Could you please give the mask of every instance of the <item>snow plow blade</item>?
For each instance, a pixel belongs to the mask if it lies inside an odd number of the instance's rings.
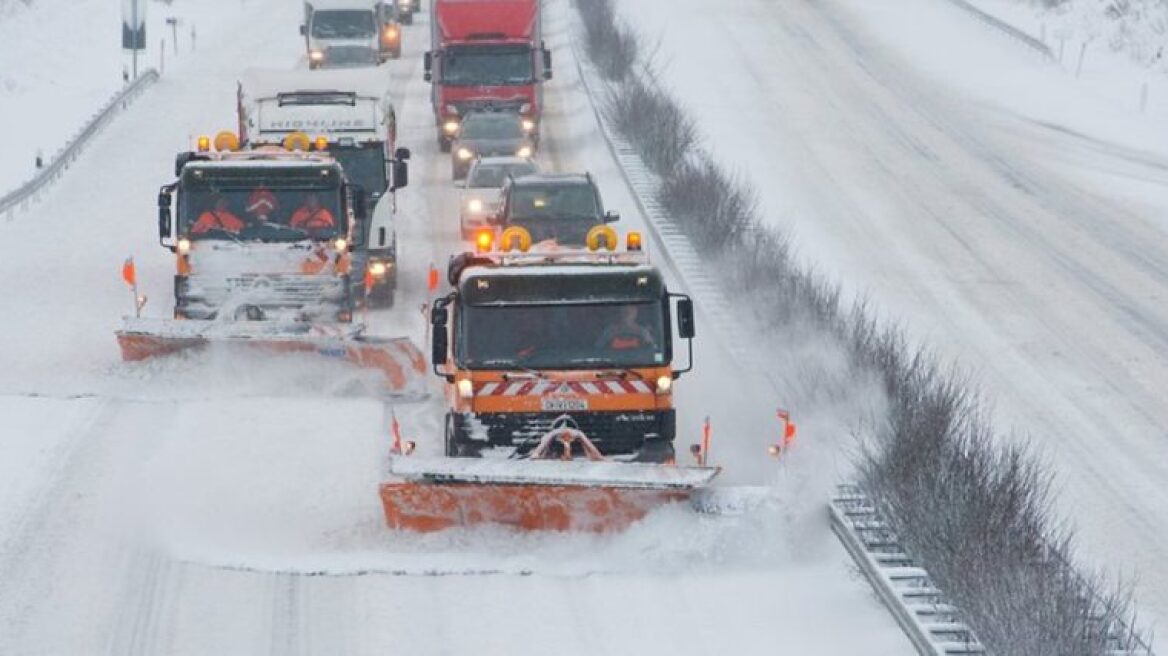
[[[720,471],[714,467],[683,467],[638,463],[540,460],[452,459],[429,459],[417,457],[391,458],[390,474],[399,480],[382,484],[379,490],[389,528],[425,532],[486,523],[506,525],[526,530],[544,530],[605,532],[622,530],[663,504],[688,501],[692,493],[709,483]]]
[[[124,361],[139,361],[215,344],[239,344],[282,353],[306,352],[346,360],[361,367],[379,370],[384,374],[386,385],[391,392],[402,392],[412,388],[425,373],[425,360],[419,349],[406,337],[377,337],[364,335],[362,325],[321,325],[302,322],[228,322],[126,318],[124,327],[115,332]]]

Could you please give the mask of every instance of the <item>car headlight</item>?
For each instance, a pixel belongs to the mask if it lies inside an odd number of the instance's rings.
[[[321,50],[311,50],[309,54],[310,61],[318,62],[323,61],[324,57],[324,52]]]
[[[527,158],[532,155],[532,148],[529,146],[521,146],[516,152],[516,157]]]
[[[443,130],[448,134],[452,134],[458,131],[459,126],[459,122],[456,120],[447,120],[443,125]]]
[[[369,269],[371,274],[376,277],[382,277],[387,273],[388,268],[385,262],[376,261],[371,263]]]
[[[477,198],[473,198],[468,201],[467,205],[467,209],[472,212],[476,212],[477,213],[483,211],[483,204],[482,200]]]
[[[457,154],[458,158],[462,160],[468,160],[472,158],[474,154],[472,151],[464,147],[458,148]]]

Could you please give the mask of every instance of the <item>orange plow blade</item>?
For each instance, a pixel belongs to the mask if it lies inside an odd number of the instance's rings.
[[[425,361],[423,355],[410,339],[366,336],[360,326],[249,322],[214,322],[190,320],[127,319],[124,326],[116,334],[123,361],[139,361],[215,344],[240,344],[279,353],[310,353],[346,360],[358,366],[378,370],[383,374],[388,391],[395,393],[409,391],[425,374]]]
[[[622,530],[664,504],[689,501],[691,494],[718,474],[717,468],[690,468],[660,465],[608,462],[393,458],[390,471],[400,480],[383,483],[379,490],[389,528],[423,532],[488,523],[529,530],[608,532]]]

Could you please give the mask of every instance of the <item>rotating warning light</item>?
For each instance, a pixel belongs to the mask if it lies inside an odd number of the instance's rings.
[[[642,251],[642,237],[640,232],[632,231],[628,233],[626,240],[626,247],[628,251]]]
[[[316,150],[321,151],[327,150],[329,142],[326,136],[321,135],[321,136],[316,137],[315,142],[314,142]]]
[[[199,136],[197,140],[197,148],[198,152],[209,152],[211,143],[209,136]]]
[[[491,250],[493,239],[493,235],[491,230],[482,230],[476,234],[475,241],[476,247],[479,252],[487,252]]]

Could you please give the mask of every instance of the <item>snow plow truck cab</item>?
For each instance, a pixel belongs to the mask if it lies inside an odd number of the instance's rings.
[[[127,317],[117,336],[124,360],[140,360],[218,342],[232,342],[279,351],[308,351],[383,371],[390,391],[402,391],[414,385],[425,361],[409,339],[366,336],[362,325],[354,323],[353,250],[360,242],[366,211],[364,196],[346,181],[341,165],[325,152],[307,152],[309,137],[301,132],[288,138],[287,148],[272,147],[240,151],[237,135],[225,131],[214,138],[199,137],[197,150],[178,154],[175,163],[176,181],[162,187],[158,199],[158,229],[160,244],[175,254],[173,318]]]
[[[432,358],[433,370],[445,380],[449,412],[446,417],[445,448],[447,456],[477,456],[496,448],[524,458],[540,447],[540,440],[558,422],[578,429],[587,438],[572,446],[574,456],[588,456],[589,445],[606,458],[655,463],[673,462],[676,421],[672,395],[674,381],[689,369],[694,330],[692,302],[687,296],[669,292],[659,271],[643,256],[638,232],[629,234],[630,248],[616,251],[617,235],[603,224],[591,233],[587,250],[530,250],[530,236],[521,227],[504,231],[499,243],[505,250],[489,253],[467,253],[453,258],[447,275],[455,291],[434,303]],[[685,368],[675,368],[675,346],[672,326],[676,316],[678,335],[686,341],[689,353]]]

